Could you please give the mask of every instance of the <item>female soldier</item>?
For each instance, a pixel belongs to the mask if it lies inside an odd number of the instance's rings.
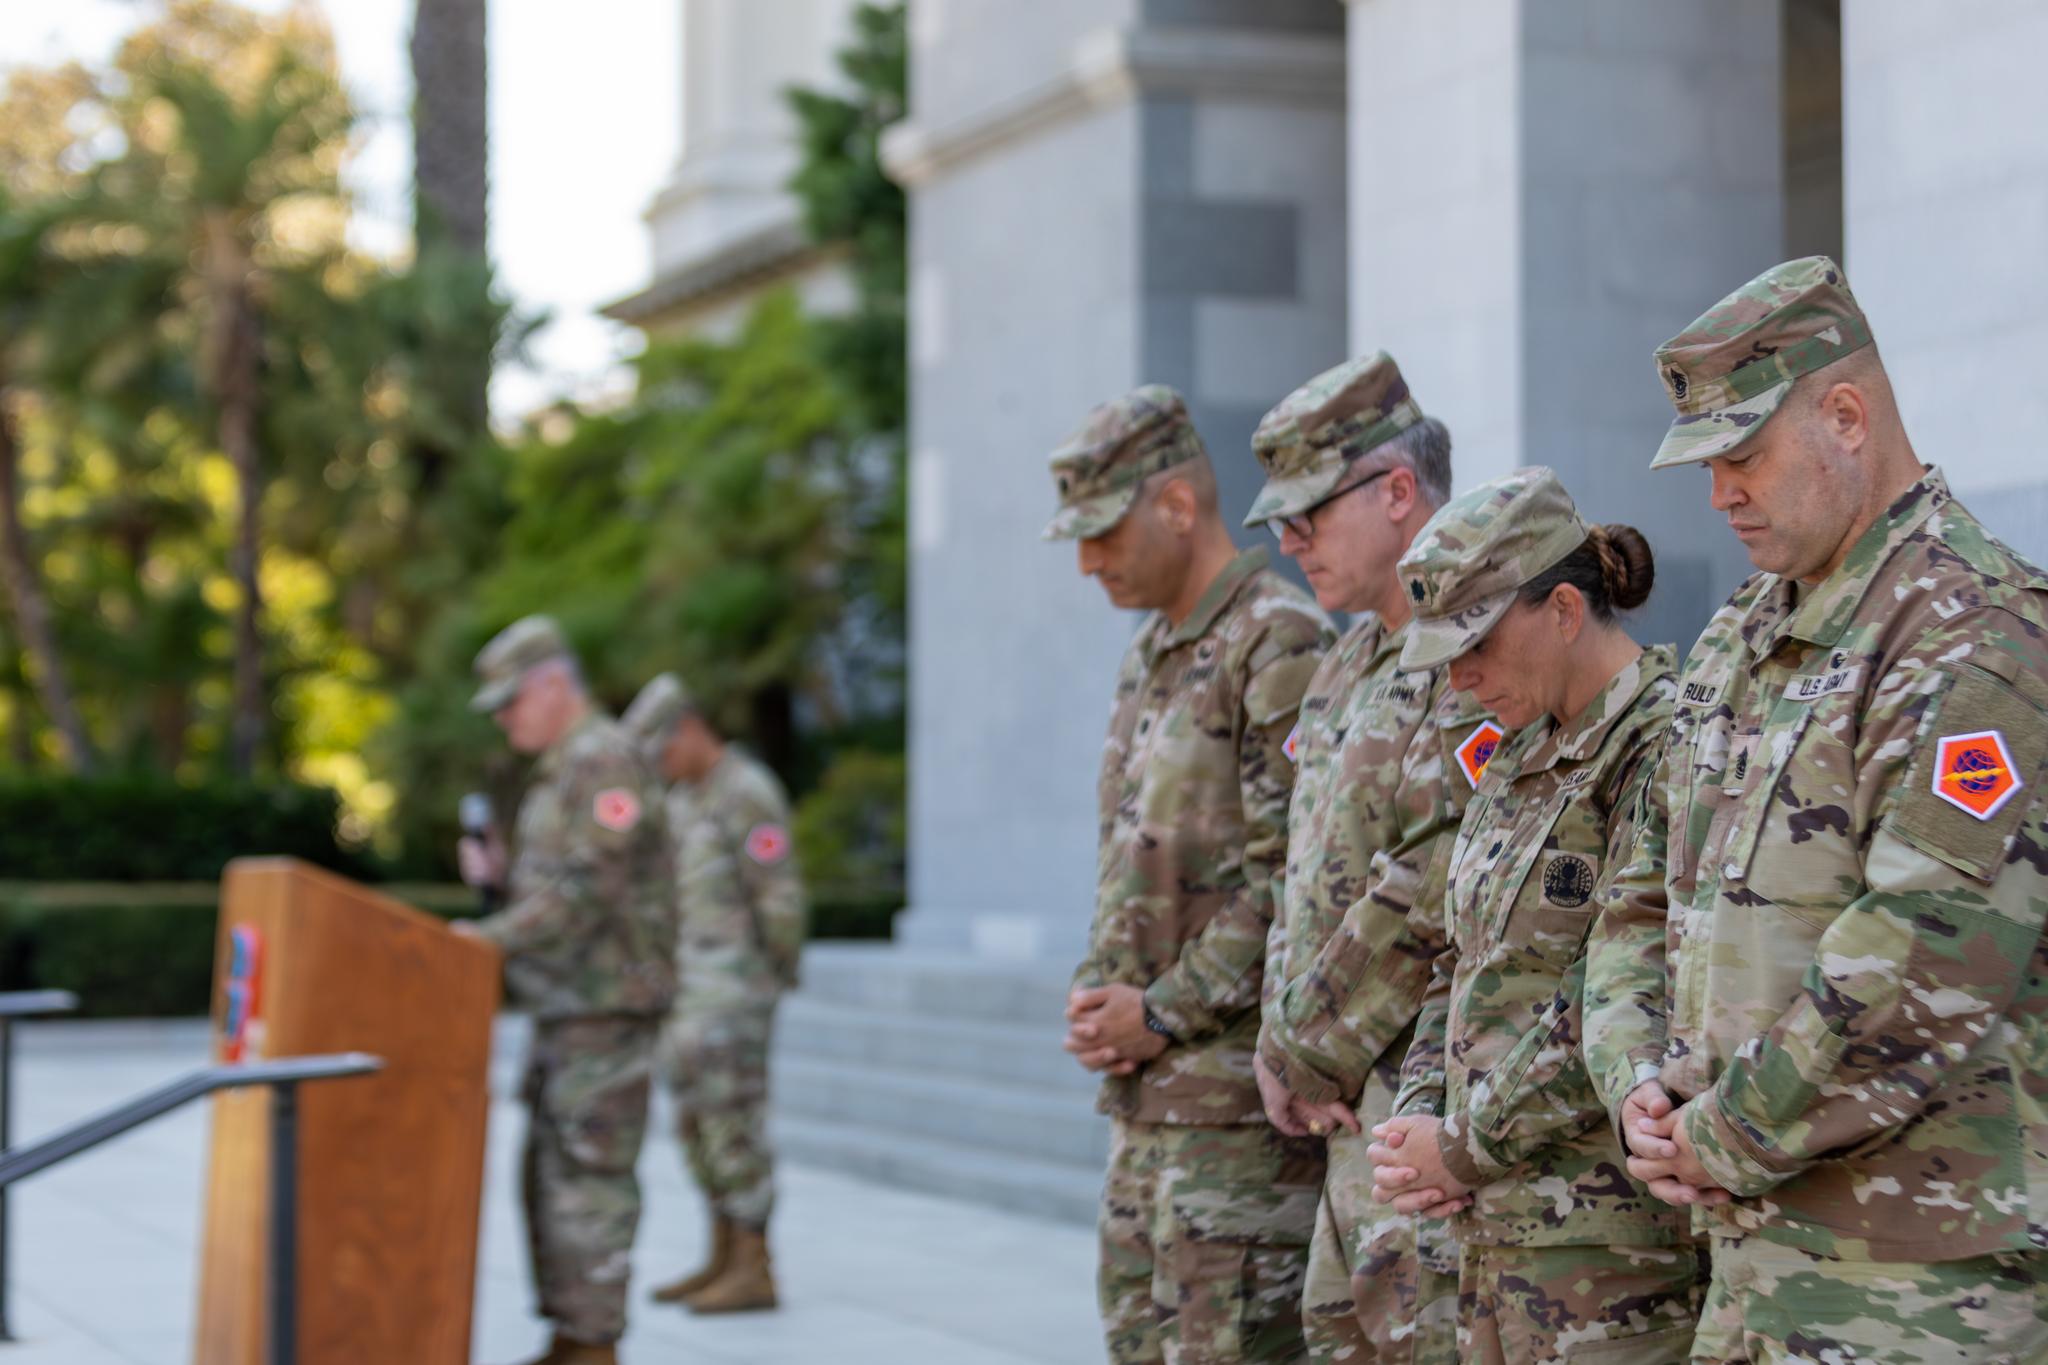
[[[1375,1195],[1401,1209],[1454,1218],[1460,1249],[1460,1360],[1521,1363],[1580,1359],[1643,1365],[1686,1361],[1705,1273],[1682,1211],[1661,1203],[1625,1173],[1623,1150],[1583,1062],[1579,1036],[1586,943],[1596,913],[1627,916],[1662,948],[1662,868],[1624,870],[1636,812],[1672,714],[1675,660],[1669,647],[1641,648],[1613,619],[1648,598],[1653,570],[1649,546],[1633,527],[1587,527],[1552,471],[1533,467],[1474,490],[1442,507],[1399,564],[1416,613],[1401,666],[1421,669],[1449,661],[1451,686],[1472,695],[1509,732],[1492,752],[1460,750],[1459,762],[1482,772],[1451,851],[1445,907],[1450,948],[1438,957],[1393,1119],[1374,1128]]]

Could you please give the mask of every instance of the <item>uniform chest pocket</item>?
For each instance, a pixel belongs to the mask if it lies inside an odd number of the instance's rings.
[[[1597,908],[1596,897],[1605,851],[1605,829],[1587,794],[1567,791],[1553,798],[1527,832],[1519,830],[1515,834],[1529,851],[1518,879],[1504,883],[1515,888],[1500,940],[1504,948],[1530,955],[1562,973],[1580,957]]]
[[[1803,713],[1786,742],[1768,736],[1759,750],[1770,749],[1773,758],[1764,779],[1744,798],[1739,843],[1730,843],[1724,876],[1791,914],[1823,927],[1862,891],[1863,877],[1854,824],[1855,779],[1853,746],[1834,734],[1830,722],[1841,705],[1826,701]]]

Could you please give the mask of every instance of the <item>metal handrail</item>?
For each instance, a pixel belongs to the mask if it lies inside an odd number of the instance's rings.
[[[77,1008],[77,995],[63,990],[0,992],[0,1153],[11,1147],[13,1104],[12,1090],[13,1022],[18,1019],[67,1013]],[[9,1210],[5,1185],[0,1187],[0,1343],[13,1341],[9,1308],[10,1261]]]
[[[296,1358],[297,1142],[297,1088],[301,1083],[363,1075],[382,1069],[384,1059],[360,1052],[208,1066],[24,1147],[0,1152],[0,1189],[89,1150],[188,1103],[220,1090],[262,1085],[272,1088],[272,1104],[267,1357],[270,1365],[292,1365]]]

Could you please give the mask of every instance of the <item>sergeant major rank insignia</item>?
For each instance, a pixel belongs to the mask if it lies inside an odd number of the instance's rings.
[[[1458,763],[1470,786],[1476,788],[1499,745],[1504,733],[1496,723],[1488,720],[1477,727],[1455,751]]]
[[[1991,730],[1942,737],[1938,742],[1933,781],[1933,794],[1981,821],[1987,821],[2026,785],[2016,773],[2009,749],[1999,731]]]

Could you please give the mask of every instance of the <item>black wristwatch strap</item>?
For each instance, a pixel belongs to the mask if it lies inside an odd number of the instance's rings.
[[[1157,1017],[1148,1002],[1144,1008],[1143,1016],[1146,1028],[1170,1042],[1177,1042],[1176,1037],[1168,1027]]]

